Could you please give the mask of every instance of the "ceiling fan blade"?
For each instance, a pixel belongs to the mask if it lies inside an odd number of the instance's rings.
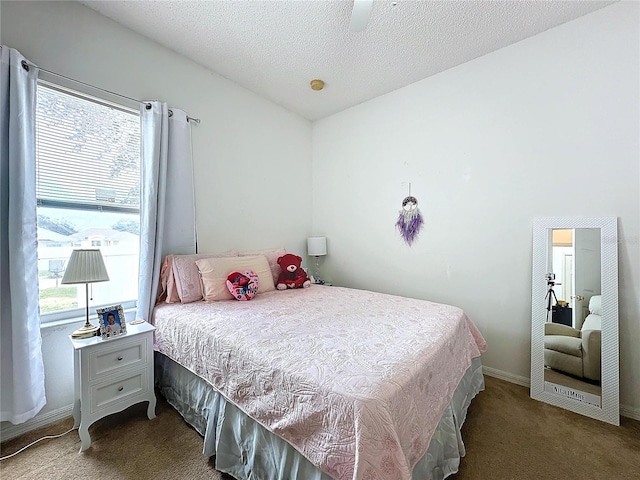
[[[354,32],[358,32],[363,31],[366,27],[372,10],[373,4],[373,0],[354,0],[353,7],[350,24],[350,31]]]

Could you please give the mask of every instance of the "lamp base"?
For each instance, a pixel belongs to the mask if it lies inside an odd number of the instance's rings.
[[[87,322],[84,326],[74,331],[71,335],[72,338],[89,338],[93,337],[97,335],[100,327],[94,326]]]

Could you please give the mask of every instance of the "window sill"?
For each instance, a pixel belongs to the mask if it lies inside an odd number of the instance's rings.
[[[77,323],[82,323],[86,322],[86,314],[81,316],[76,316],[58,320],[41,323],[40,328],[42,330],[46,330],[46,329],[69,325]],[[137,311],[136,307],[132,307],[124,309],[125,315],[129,322],[135,316]],[[92,318],[91,313],[90,315],[89,321],[95,325],[98,325],[98,318]]]

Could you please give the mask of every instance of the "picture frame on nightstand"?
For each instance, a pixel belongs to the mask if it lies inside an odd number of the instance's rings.
[[[126,319],[122,305],[115,305],[115,306],[100,308],[96,310],[99,319],[100,329],[100,334],[103,340],[105,340],[116,336],[126,334]]]

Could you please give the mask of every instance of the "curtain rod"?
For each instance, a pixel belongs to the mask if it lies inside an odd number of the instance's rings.
[[[39,69],[39,70],[52,75],[92,88],[123,98],[127,99],[134,102],[145,104],[147,109],[151,109],[151,104],[140,100],[99,87],[86,83],[64,75],[51,71],[30,63],[25,60],[22,60],[22,67],[28,71],[31,66]],[[192,117],[186,115],[187,121],[191,121],[200,124],[200,119]],[[168,110],[170,118],[173,114],[171,109]]]

